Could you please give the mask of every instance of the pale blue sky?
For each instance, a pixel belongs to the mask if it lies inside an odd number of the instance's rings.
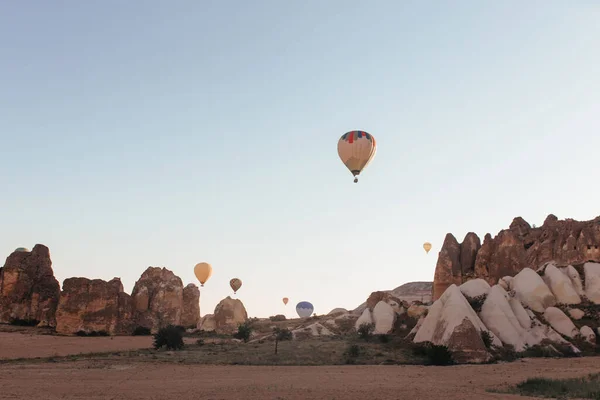
[[[390,289],[408,281],[432,280],[437,254],[447,231],[462,239],[468,231],[497,233],[519,215],[539,226],[549,212],[563,218],[590,219],[600,214],[598,180],[600,137],[600,5],[596,0],[464,1],[241,1],[159,0],[39,1],[0,3],[0,254],[5,258],[14,248],[42,243],[50,247],[55,274],[60,281],[73,276],[108,279],[120,276],[128,293],[146,266],[166,266],[187,282],[196,282],[192,267],[201,260],[213,263],[214,275],[202,290],[201,313],[211,313],[218,301],[230,293],[229,278],[238,277],[245,283],[238,293],[252,316],[293,315],[296,302],[310,300],[319,315],[335,307],[354,308],[374,290]],[[356,185],[337,156],[337,141],[344,132],[355,129],[367,130],[377,138],[378,154]],[[427,257],[421,246],[428,239],[435,246]],[[281,301],[283,295],[291,298],[286,310]]]

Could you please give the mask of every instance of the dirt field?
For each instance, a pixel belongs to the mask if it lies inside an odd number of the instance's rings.
[[[271,366],[203,365],[197,363],[222,360],[223,354],[236,354],[218,344],[195,345],[195,340],[187,338],[190,350],[179,352],[163,352],[158,354],[148,350],[117,354],[97,355],[91,358],[81,355],[49,360],[6,360],[7,358],[42,357],[105,351],[116,352],[120,350],[150,347],[151,337],[80,338],[16,333],[0,333],[0,358],[5,359],[0,365],[0,399],[113,399],[161,399],[212,399],[300,400],[309,399],[345,400],[448,399],[474,400],[485,399],[526,399],[524,397],[490,393],[485,389],[501,388],[533,376],[557,377],[575,377],[600,371],[600,358],[526,359],[510,363],[476,366],[430,367],[412,365],[340,366]],[[317,348],[314,343],[302,349],[308,351],[335,352],[336,341],[330,341]],[[272,348],[272,342],[261,345],[243,345],[250,353]],[[292,343],[283,343],[282,352],[290,351]],[[199,359],[203,353],[208,360]]]

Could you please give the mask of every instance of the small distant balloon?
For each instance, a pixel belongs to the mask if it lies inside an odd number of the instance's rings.
[[[242,285],[242,281],[238,278],[234,278],[230,280],[230,287],[234,290],[234,294],[236,294],[237,290],[239,290]]]
[[[359,130],[346,132],[338,141],[338,154],[341,160],[353,175],[355,178],[353,183],[358,183],[358,176],[362,171],[373,159],[376,153],[377,149],[375,138],[370,134],[364,131],[360,131]]]
[[[203,262],[196,264],[194,268],[194,272],[202,287],[203,287],[205,282],[211,277],[213,270],[211,265],[205,262]]]
[[[423,245],[424,250],[425,248],[426,253],[429,253],[430,249],[431,251],[432,245],[432,244],[428,242],[425,242]]]
[[[285,297],[281,300],[283,300],[284,305],[288,305],[287,304],[289,300],[287,297]]]
[[[28,249],[24,247],[20,247],[16,249],[15,248],[15,252],[29,252],[29,249]]]
[[[298,315],[302,318],[308,317],[312,315],[314,310],[314,306],[309,302],[305,301],[302,301],[297,304],[296,309]]]

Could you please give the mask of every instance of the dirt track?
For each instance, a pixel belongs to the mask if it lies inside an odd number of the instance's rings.
[[[137,362],[135,358],[126,357],[112,360],[94,360],[50,362],[8,362],[0,365],[0,399],[83,399],[90,400],[207,399],[303,400],[308,399],[346,400],[447,399],[466,400],[495,399],[525,399],[524,397],[487,393],[485,389],[503,387],[534,376],[559,377],[575,377],[600,371],[600,357],[561,359],[531,359],[496,365],[442,367],[407,366],[360,366],[280,367],[188,365],[169,362]],[[84,338],[2,333],[0,337],[0,358],[42,357],[148,347],[152,339],[146,337]]]

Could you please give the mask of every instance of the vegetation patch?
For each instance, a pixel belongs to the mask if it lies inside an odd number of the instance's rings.
[[[591,374],[582,378],[560,379],[538,378],[531,378],[512,387],[503,390],[493,389],[489,389],[488,392],[512,394],[535,397],[563,399],[596,399],[600,400],[600,374]]]
[[[161,328],[154,336],[153,348],[157,350],[165,346],[167,350],[178,350],[183,349],[184,345],[183,338],[183,331],[179,327],[171,325],[166,326],[168,327]]]
[[[135,328],[132,334],[132,336],[150,336],[151,334],[151,332],[150,328],[145,327],[141,326],[139,326]]]
[[[30,326],[28,327],[36,326],[38,325],[40,321],[33,319],[24,319],[14,318],[10,320],[10,324],[16,326]]]
[[[81,330],[76,332],[76,336],[85,337],[105,337],[110,336],[109,333],[104,330],[96,331],[85,331]]]
[[[465,296],[469,303],[475,312],[480,313],[483,305],[488,295],[484,294],[483,295],[472,297]]]

